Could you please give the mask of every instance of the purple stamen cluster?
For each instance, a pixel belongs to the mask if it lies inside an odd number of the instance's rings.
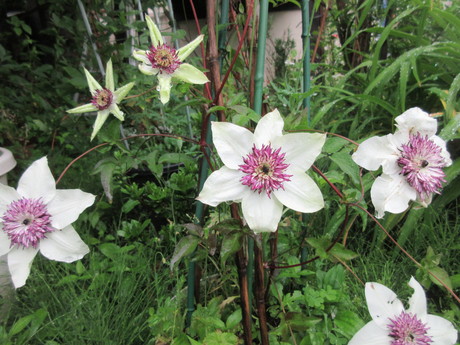
[[[3,230],[8,236],[11,242],[11,247],[15,245],[22,246],[26,248],[32,247],[37,248],[39,241],[46,237],[46,233],[53,231],[54,229],[51,225],[51,216],[48,212],[46,206],[41,199],[33,199],[24,198],[11,202],[1,219],[3,220]]]
[[[416,190],[423,200],[427,198],[433,193],[438,193],[442,187],[442,182],[445,182],[445,175],[442,168],[446,166],[445,159],[441,156],[442,148],[427,137],[418,133],[414,135],[410,135],[409,142],[401,146],[400,151],[400,158],[398,158],[397,163],[401,168],[401,173],[406,179],[409,184]]]
[[[103,90],[96,90],[92,98],[92,99],[91,103],[99,110],[104,110],[108,108],[112,105],[113,101],[113,94],[109,89],[105,88],[101,89]]]
[[[152,46],[148,52],[147,50],[147,57],[149,60],[153,69],[158,69],[159,73],[163,73],[172,74],[182,63],[178,57],[177,50],[165,44],[156,47]]]
[[[262,149],[259,149],[254,145],[251,152],[243,159],[244,164],[239,165],[239,170],[246,174],[241,179],[242,184],[250,187],[254,191],[258,191],[259,195],[264,189],[269,198],[273,190],[284,189],[283,183],[290,180],[291,175],[286,174],[285,171],[290,165],[285,163],[285,153],[280,153],[281,148],[273,149],[270,144],[268,145],[262,145]]]
[[[390,331],[389,336],[394,339],[390,345],[428,345],[433,343],[431,337],[426,335],[428,328],[422,321],[417,318],[417,315],[413,315],[405,312],[401,312],[396,318],[390,320],[390,324],[387,325]]]

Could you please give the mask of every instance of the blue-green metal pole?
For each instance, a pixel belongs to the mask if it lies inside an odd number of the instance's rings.
[[[303,59],[303,92],[308,92],[310,89],[310,77],[311,73],[310,66],[310,25],[309,0],[302,0],[301,6],[302,12],[302,30],[303,52],[304,50]],[[307,109],[307,121],[310,125],[310,96],[304,98],[303,102],[303,106]]]

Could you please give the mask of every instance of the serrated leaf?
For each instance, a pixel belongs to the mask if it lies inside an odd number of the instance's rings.
[[[179,263],[182,258],[190,254],[195,250],[197,246],[200,241],[200,239],[194,236],[190,235],[188,235],[180,240],[176,246],[170,263],[170,269],[173,270],[174,266],[178,263]]]
[[[238,344],[239,341],[237,336],[234,334],[226,332],[221,332],[217,331],[207,335],[203,341],[202,345],[233,345]]]

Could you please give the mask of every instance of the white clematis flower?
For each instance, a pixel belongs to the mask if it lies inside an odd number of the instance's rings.
[[[183,62],[203,40],[203,35],[198,36],[197,38],[183,47],[177,50],[165,44],[159,30],[148,15],[145,16],[152,44],[151,48],[147,51],[141,50],[134,50],[133,57],[143,63],[139,65],[140,71],[147,75],[157,75],[158,79],[158,86],[157,88],[160,93],[160,101],[164,104],[168,102],[170,98],[171,80],[175,78],[191,84],[203,84],[209,81],[205,74],[193,66]]]
[[[24,285],[28,277],[33,259],[39,250],[48,259],[69,263],[80,259],[89,252],[89,248],[81,239],[71,224],[76,220],[81,212],[94,203],[95,196],[77,189],[67,190],[56,190],[55,181],[48,166],[47,158],[43,157],[33,163],[24,173],[19,181],[17,190],[6,185],[0,184],[0,256],[7,254],[8,265],[14,286],[18,288]]]
[[[92,130],[91,139],[92,141],[100,129],[111,113],[121,121],[124,121],[124,113],[119,109],[118,105],[126,96],[134,85],[134,82],[129,83],[115,90],[113,72],[113,67],[110,59],[106,67],[105,88],[102,87],[92,76],[86,69],[84,69],[88,84],[92,97],[92,102],[66,111],[69,113],[81,113],[97,111],[97,117]]]
[[[261,118],[253,134],[247,129],[231,123],[212,122],[213,141],[219,155],[225,165],[210,175],[197,199],[203,203],[212,206],[216,206],[222,202],[230,201],[241,202],[243,215],[250,228],[255,232],[272,232],[276,230],[281,217],[284,205],[296,211],[308,213],[315,212],[324,207],[324,201],[320,190],[313,180],[305,173],[320,153],[326,138],[324,134],[295,133],[283,135],[284,122],[278,111],[277,109]]]
[[[450,321],[438,316],[427,314],[427,309],[425,293],[421,285],[412,277],[408,285],[415,290],[409,301],[409,309],[406,311],[402,303],[397,297],[395,293],[384,285],[377,283],[366,283],[365,288],[365,294],[369,312],[373,320],[368,323],[353,336],[348,345],[455,345],[457,338],[457,332]]]
[[[362,142],[352,157],[357,164],[366,169],[373,171],[382,166],[382,175],[376,179],[371,189],[371,198],[378,218],[383,217],[385,212],[400,213],[406,210],[411,200],[417,201],[426,207],[431,201],[433,193],[439,193],[443,182],[445,182],[443,168],[452,164],[449,154],[446,149],[446,143],[439,137],[435,135],[437,130],[437,121],[419,108],[411,108],[396,118],[397,128],[395,133],[380,137],[372,137]]]

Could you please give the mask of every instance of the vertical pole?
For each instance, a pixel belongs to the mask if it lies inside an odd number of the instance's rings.
[[[309,0],[302,0],[301,8],[302,12],[302,37],[304,54],[303,55],[303,92],[308,92],[310,89],[310,32],[310,27]],[[310,97],[308,96],[303,99],[303,105],[307,110],[307,123],[310,124]]]

